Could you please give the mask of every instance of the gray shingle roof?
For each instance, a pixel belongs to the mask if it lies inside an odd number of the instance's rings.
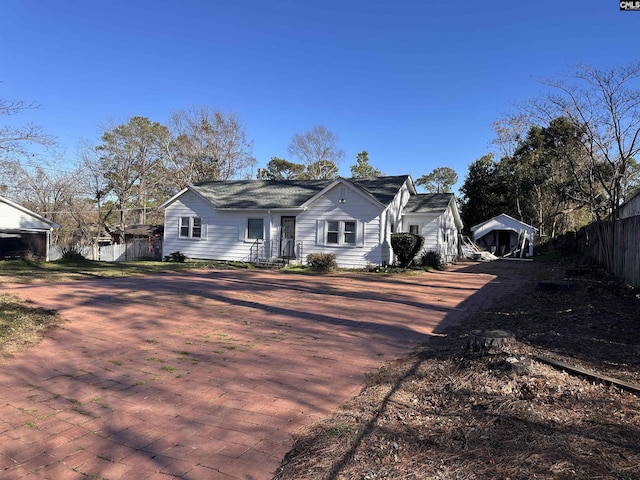
[[[210,201],[217,208],[259,209],[282,208],[293,208],[298,207],[330,184],[331,180],[291,180],[287,181],[269,180],[253,180],[237,181],[217,181],[201,182],[191,187]]]
[[[381,203],[387,205],[391,202],[400,189],[406,181],[409,175],[402,175],[400,176],[387,176],[368,179],[347,179],[352,183],[363,190],[368,193]]]
[[[299,207],[332,183],[334,180],[234,180],[230,181],[208,181],[195,184],[191,188],[210,201],[216,208],[245,209],[261,209],[294,208]],[[346,179],[351,183],[383,204],[387,206],[409,176],[400,176],[380,177],[372,179]]]
[[[434,194],[418,194],[411,197],[403,210],[403,213],[436,213],[444,211],[448,206],[454,195],[453,193],[439,193]]]

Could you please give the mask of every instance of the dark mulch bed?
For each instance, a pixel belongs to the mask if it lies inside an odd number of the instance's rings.
[[[584,269],[540,263],[536,268],[535,280],[507,303],[472,316],[440,338],[435,339],[406,359],[389,363],[370,376],[367,386],[357,398],[341,407],[332,416],[298,433],[296,443],[273,479],[279,480],[324,479],[640,479],[640,395],[592,377],[565,372],[538,360],[540,355],[631,383],[640,384],[640,299],[637,292],[597,269]],[[501,329],[513,333],[515,340],[493,353],[472,350],[472,331]],[[539,284],[541,278],[556,282]]]

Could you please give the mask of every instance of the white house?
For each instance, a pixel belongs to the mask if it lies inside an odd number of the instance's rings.
[[[472,239],[478,246],[499,256],[505,256],[517,252],[519,256],[533,256],[534,233],[539,229],[518,220],[506,214],[501,214],[471,228]]]
[[[52,229],[59,228],[58,224],[4,197],[0,196],[0,259],[22,258],[29,255],[40,259],[49,260],[50,237]]]
[[[393,257],[390,241],[391,232],[413,232],[426,236],[425,249],[439,251],[448,262],[457,258],[458,234],[462,226],[453,194],[418,195],[410,175],[379,177],[371,179],[287,180],[210,181],[191,185],[164,203],[165,217],[163,256],[178,251],[192,259],[212,259],[234,261],[256,261],[260,259],[283,258],[303,263],[309,253],[335,253],[339,266],[350,268],[389,264]]]

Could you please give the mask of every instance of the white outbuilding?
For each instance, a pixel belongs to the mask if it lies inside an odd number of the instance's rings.
[[[500,257],[506,256],[525,257],[533,257],[534,234],[539,230],[534,227],[518,220],[506,214],[501,214],[471,228],[473,242],[482,248]]]

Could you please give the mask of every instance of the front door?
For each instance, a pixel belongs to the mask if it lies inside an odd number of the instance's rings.
[[[280,251],[280,256],[283,258],[295,258],[295,217],[291,216],[283,216],[281,219]]]

